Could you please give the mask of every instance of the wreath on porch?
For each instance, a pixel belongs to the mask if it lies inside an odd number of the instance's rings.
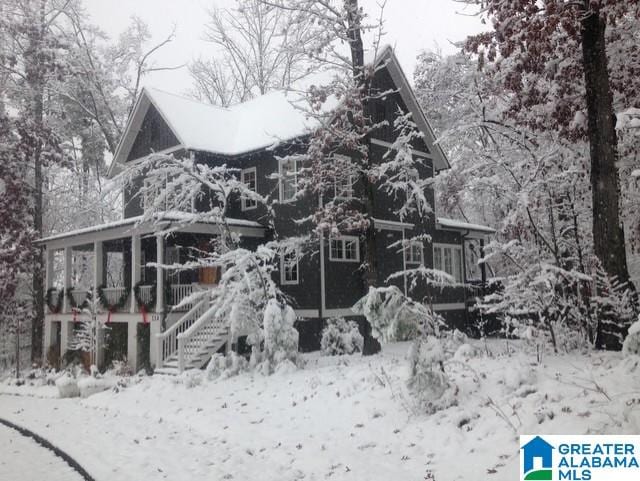
[[[110,304],[104,293],[105,285],[100,285],[97,289],[98,298],[103,306],[111,313],[116,311],[121,310],[125,307],[130,294],[130,287],[125,285],[123,293],[117,300],[114,304]]]
[[[151,311],[155,307],[157,299],[157,292],[156,283],[152,284],[149,302],[145,302],[142,298],[141,291],[142,282],[138,282],[134,287],[134,295],[137,306],[141,309],[143,309],[147,312]]]
[[[56,314],[60,313],[62,309],[63,302],[64,296],[64,289],[59,290],[54,287],[50,287],[46,292],[45,301],[51,313]],[[57,297],[54,305],[53,296],[57,291]]]
[[[84,300],[79,304],[77,303],[73,294],[75,287],[71,286],[66,290],[69,302],[72,309],[76,309],[81,310],[87,308],[89,304],[91,297],[91,291],[88,291],[86,295]]]

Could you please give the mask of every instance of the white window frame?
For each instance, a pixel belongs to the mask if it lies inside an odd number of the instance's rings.
[[[329,257],[330,261],[337,262],[360,262],[360,251],[359,238],[356,236],[341,236],[337,237],[329,237]],[[356,259],[346,259],[346,242],[351,242],[355,243],[356,249]],[[341,243],[341,257],[335,257],[333,253],[332,244],[333,241]]]
[[[298,167],[296,159],[279,159],[278,165],[279,171],[279,201],[282,203],[289,203],[295,201],[295,195],[297,191],[298,175]],[[293,180],[294,192],[293,196],[289,198],[284,199],[284,177],[285,173],[283,168],[285,163],[293,162],[293,175],[291,176]]]
[[[344,185],[339,186],[338,179],[334,178],[334,194],[335,199],[344,200],[349,200],[354,198],[354,191],[355,177],[352,173],[348,175],[349,186],[345,189]],[[343,155],[338,154],[334,156],[334,164],[341,160],[347,162],[351,161],[350,157]],[[348,195],[342,195],[346,193]]]
[[[405,262],[408,265],[419,265],[423,264],[424,260],[424,247],[422,242],[418,241],[410,241],[404,250]],[[412,248],[417,247],[419,248],[419,258],[417,259],[413,257],[414,252]]]
[[[150,183],[148,179],[144,177],[143,184],[146,193],[142,196],[142,206],[143,212],[147,212],[149,206],[150,198],[149,194],[146,189]],[[196,196],[191,198],[191,203],[189,213],[194,213],[196,210]],[[168,183],[168,176],[165,176],[164,185],[164,189],[166,190]],[[165,197],[164,211],[168,211],[167,200]]]
[[[281,281],[281,285],[299,285],[300,276],[299,255],[297,248],[296,250],[285,252],[280,256],[280,267]],[[286,268],[288,263],[287,256],[292,254],[295,255],[296,280],[286,278],[287,269]]]
[[[241,182],[246,185],[248,189],[254,191],[252,192],[257,192],[257,167],[252,167],[241,170]],[[258,204],[256,200],[252,199],[248,199],[242,196],[241,201],[241,207],[242,211],[252,210],[257,208]],[[253,173],[253,181],[254,185],[253,189],[250,189],[245,177],[248,173]]]
[[[440,270],[452,276],[459,283],[464,283],[464,259],[462,250],[462,246],[457,244],[435,243],[433,245],[433,264],[434,269]],[[451,257],[452,272],[447,272],[445,269],[445,250],[449,250]],[[436,257],[435,252],[438,248],[442,254],[440,254],[441,266],[436,266]],[[457,257],[455,254],[456,250],[459,253]]]

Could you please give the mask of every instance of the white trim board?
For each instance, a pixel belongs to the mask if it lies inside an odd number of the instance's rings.
[[[393,149],[393,144],[389,142],[378,139],[373,138],[370,140],[372,144],[388,148],[389,149]],[[415,149],[411,149],[411,153],[416,156],[425,158],[431,160],[433,160],[432,156],[425,152]]]
[[[466,306],[464,302],[461,302],[457,303],[447,303],[433,304],[432,307],[434,311],[445,311],[462,310],[466,310]]]

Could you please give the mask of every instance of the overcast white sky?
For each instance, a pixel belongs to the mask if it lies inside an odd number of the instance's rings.
[[[206,10],[211,7],[225,8],[233,4],[232,0],[83,0],[93,21],[111,36],[116,37],[127,25],[132,14],[141,17],[149,26],[155,39],[165,38],[175,24],[176,30],[176,40],[161,50],[155,57],[157,64],[165,66],[182,65],[201,55],[208,56],[214,53],[211,45],[202,41],[203,25],[206,19]],[[473,11],[452,0],[387,0],[385,11],[385,29],[387,33],[384,42],[394,45],[396,52],[407,75],[412,78],[416,55],[423,49],[434,49],[438,46],[447,54],[456,50],[450,43],[464,39],[468,34],[480,31],[482,27],[478,19],[470,15]],[[186,67],[178,70],[154,73],[144,82],[148,85],[179,94],[190,87],[190,78]],[[361,4],[372,17],[378,17],[377,0],[361,0]]]

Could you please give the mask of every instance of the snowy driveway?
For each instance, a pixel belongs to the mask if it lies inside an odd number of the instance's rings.
[[[0,424],[0,480],[38,481],[46,479],[53,479],[57,481],[82,481],[82,477],[71,468],[67,463],[47,449],[38,444],[32,439],[21,434],[16,430]]]

